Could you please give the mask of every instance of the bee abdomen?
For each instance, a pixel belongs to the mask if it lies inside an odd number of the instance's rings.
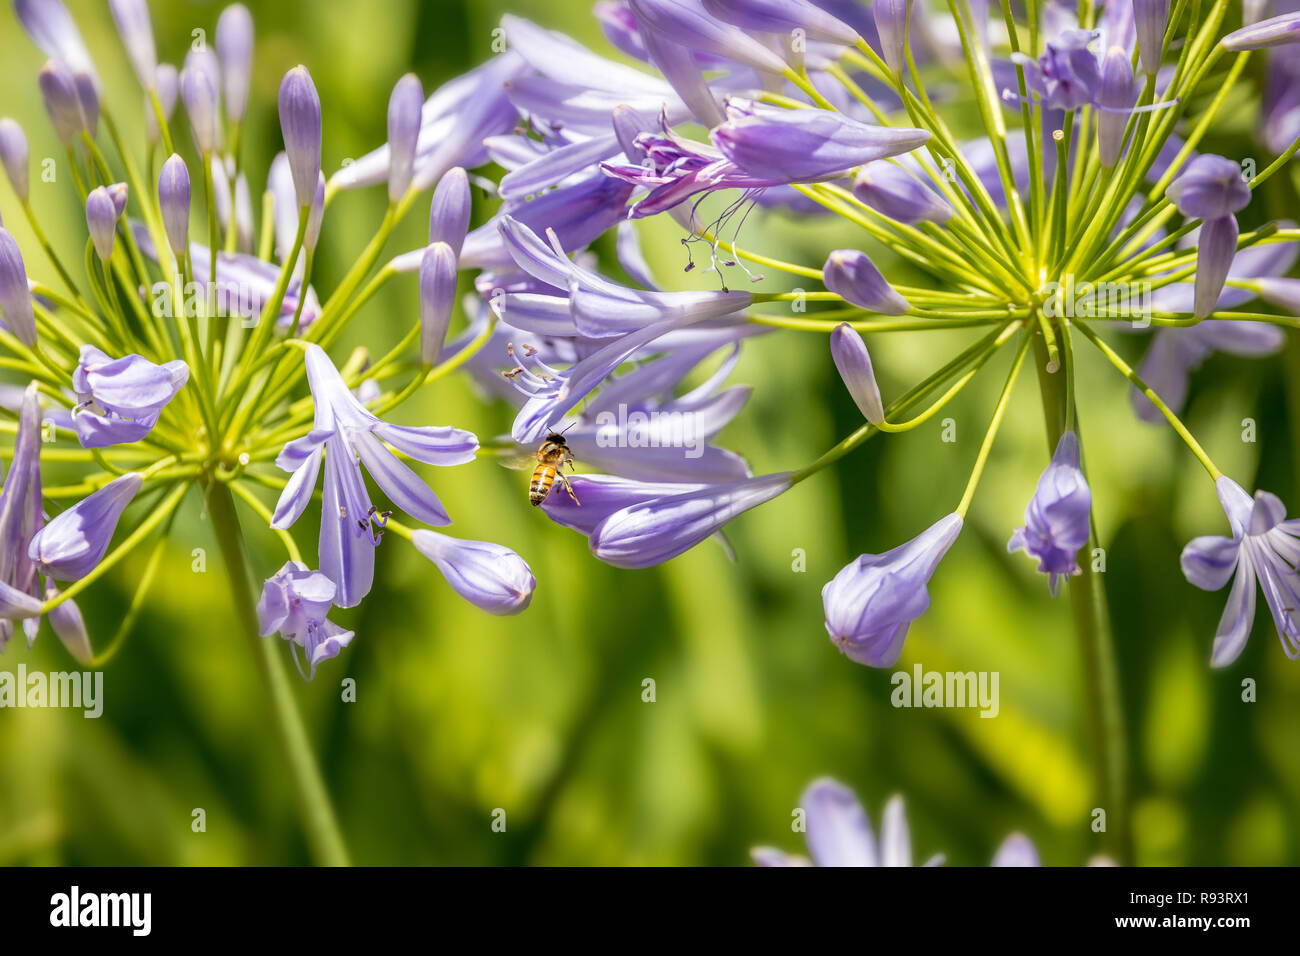
[[[534,471],[529,491],[529,499],[532,505],[539,506],[547,497],[555,481],[555,467],[548,465],[539,465]]]

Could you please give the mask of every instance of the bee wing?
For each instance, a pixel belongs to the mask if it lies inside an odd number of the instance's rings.
[[[494,456],[497,463],[503,467],[520,471],[531,471],[536,467],[538,460],[535,454],[519,454],[515,455],[508,455]]]

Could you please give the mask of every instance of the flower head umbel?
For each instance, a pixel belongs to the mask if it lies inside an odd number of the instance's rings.
[[[1234,662],[1243,649],[1253,627],[1256,605],[1256,582],[1260,585],[1286,655],[1293,659],[1300,658],[1300,624],[1295,615],[1300,604],[1300,579],[1296,569],[1300,562],[1300,521],[1286,519],[1286,508],[1278,497],[1266,491],[1257,491],[1253,499],[1239,484],[1222,475],[1215,484],[1233,537],[1204,536],[1193,539],[1182,551],[1181,562],[1183,573],[1191,583],[1205,590],[1218,590],[1233,582],[1214,641],[1211,664],[1222,668]]]
[[[1087,541],[1090,533],[1091,491],[1081,469],[1079,439],[1073,430],[1067,430],[1059,441],[1051,463],[1040,478],[1035,493],[1025,511],[1025,525],[1017,528],[1008,543],[1008,552],[1023,550],[1038,561],[1038,570],[1049,575],[1051,592],[1055,596],[1064,577],[1079,573],[1077,553]]]

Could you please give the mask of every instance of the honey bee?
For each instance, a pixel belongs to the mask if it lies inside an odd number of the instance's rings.
[[[574,463],[574,459],[562,432],[551,431],[535,453],[537,463],[533,471],[529,489],[529,500],[533,506],[539,506],[545,501],[557,479],[564,485],[565,489],[576,505],[581,506],[568,479],[561,470],[566,463],[572,470]]]

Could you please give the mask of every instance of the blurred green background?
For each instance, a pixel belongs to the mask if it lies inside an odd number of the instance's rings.
[[[582,538],[551,523],[526,503],[526,477],[486,461],[427,473],[463,536],[507,543],[529,561],[540,583],[529,612],[502,620],[467,607],[415,551],[391,536],[379,550],[375,589],[360,608],[332,616],[358,633],[351,649],[294,689],[357,864],[742,864],[755,843],[802,851],[790,814],[809,780],[828,773],[856,789],[874,822],[890,793],[905,795],[917,857],[943,851],[951,864],[984,865],[1009,831],[1027,832],[1048,864],[1079,865],[1099,851],[1077,655],[1065,597],[1053,602],[1028,557],[1004,553],[1047,457],[1036,385],[1024,375],[964,533],[933,579],[931,610],[912,628],[899,668],[999,671],[1002,713],[990,721],[973,710],[893,710],[888,673],[853,665],[829,644],[822,622],[820,587],[858,553],[887,551],[954,508],[983,435],[1007,357],[1000,358],[952,408],[958,441],[942,443],[939,422],[868,446],[730,527],[736,564],[710,543],[656,570],[625,572],[596,563]],[[292,864],[309,862],[246,643],[235,629],[214,544],[195,493],[177,521],[171,550],[138,627],[106,671],[104,717],[50,709],[0,711],[0,864]],[[1247,651],[1227,672],[1209,671],[1209,647],[1225,595],[1197,592],[1178,572],[1178,550],[1192,535],[1226,532],[1210,481],[1173,434],[1135,421],[1126,386],[1092,349],[1080,351],[1081,422],[1103,546],[1131,752],[1137,862],[1144,864],[1293,864],[1300,860],[1300,667],[1284,658],[1263,606]],[[518,12],[608,52],[586,2],[498,1],[327,3],[249,2],[259,31],[245,160],[255,192],[280,139],[273,101],[281,73],[299,61],[310,67],[324,102],[326,171],[382,142],[390,85],[413,69],[430,89],[488,56],[501,12]],[[750,343],[732,381],[755,385],[753,399],[720,442],[746,455],[757,473],[803,466],[859,424],[820,336],[780,333]],[[1297,505],[1300,350],[1258,363],[1216,356],[1196,376],[1187,420],[1222,467],[1248,487],[1267,487]],[[27,129],[35,159],[60,152],[42,112],[35,79],[42,60],[3,5],[0,109]],[[70,2],[126,132],[142,143],[137,91],[104,3]],[[383,188],[339,196],[327,219],[316,287],[329,290],[383,216]],[[512,412],[451,378],[393,416],[404,423],[454,423],[486,437],[507,431]],[[751,248],[811,265],[858,235],[820,220],[754,216],[745,232]],[[871,342],[885,396],[896,395],[945,361],[970,334],[905,334]],[[385,351],[417,317],[414,281],[393,282],[364,312],[344,343]],[[160,57],[179,63],[195,29],[213,30],[219,4],[152,3]],[[107,641],[133,593],[147,550],[81,600],[95,640]],[[85,225],[70,184],[33,184],[33,202],[59,250],[81,250]],[[16,639],[0,667],[64,671],[75,666],[47,629],[30,652]],[[672,284],[684,263],[671,223],[654,221],[643,230],[650,263]],[[0,208],[36,276],[51,276],[6,185]],[[245,510],[257,573],[268,576],[285,558]],[[400,252],[423,243],[423,216],[413,215],[389,248]],[[1296,213],[1294,192],[1277,191],[1272,214]],[[1241,702],[1243,679],[1258,681],[1258,703]],[[193,548],[209,552],[207,573],[191,571]],[[1245,417],[1258,421],[1258,443],[1240,440]],[[314,552],[314,521],[301,522],[299,540]],[[356,679],[356,703],[340,702],[343,679]],[[206,810],[207,832],[191,832],[193,809]],[[642,702],[643,679],[656,680],[657,701]],[[1135,360],[1142,342],[1134,336],[1118,343]],[[792,571],[794,549],[806,551],[806,572]],[[506,811],[506,833],[491,829],[495,809]]]

